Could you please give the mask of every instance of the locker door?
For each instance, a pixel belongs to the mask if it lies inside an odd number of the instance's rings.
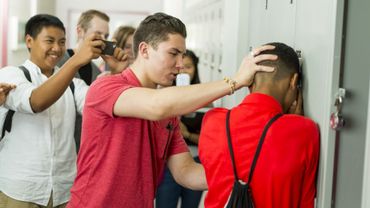
[[[251,1],[250,13],[249,18],[250,29],[249,38],[249,46],[254,47],[270,42],[282,42],[294,47],[295,34],[296,26],[295,22],[296,20],[296,2],[284,0],[266,0],[262,1]]]
[[[369,193],[362,193],[364,181],[364,169],[366,138],[368,104],[369,98],[369,78],[370,74],[369,61],[370,56],[368,43],[370,35],[370,28],[366,26],[370,17],[370,1],[366,0],[358,0],[356,1],[346,1],[345,9],[344,30],[343,36],[344,38],[342,58],[342,77],[341,86],[346,89],[347,95],[343,104],[343,115],[346,120],[346,125],[344,129],[339,132],[337,136],[336,161],[333,194],[333,203],[335,208],[361,207],[362,196],[369,197]]]

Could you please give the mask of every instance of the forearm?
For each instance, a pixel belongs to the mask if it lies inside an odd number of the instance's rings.
[[[62,67],[58,73],[51,76],[48,80],[38,87],[34,89],[31,95],[30,100],[31,107],[34,112],[39,112],[43,111],[49,107],[59,99],[63,94],[68,87],[80,65],[78,61],[72,56]]]
[[[184,123],[180,121],[179,124],[182,136],[186,139],[196,144],[198,144],[199,136],[199,134],[190,132],[187,127]]]
[[[186,137],[188,140],[196,144],[198,144],[199,140],[199,134],[189,132],[189,133],[188,137]]]
[[[230,85],[222,80],[220,81],[216,81],[204,84],[200,84],[187,86],[177,87],[170,87],[159,90],[154,96],[153,100],[153,104],[160,108],[163,113],[161,118],[183,115],[194,111],[210,103],[215,100],[220,98],[226,95],[230,94],[231,90]]]
[[[204,169],[202,165],[198,163],[196,163],[189,152],[184,152],[171,156],[168,161],[167,164],[176,182],[181,185],[187,188],[194,190],[204,190],[208,189],[205,173]]]
[[[198,163],[193,162],[192,164],[188,164],[187,166],[184,166],[180,173],[181,177],[175,177],[176,182],[181,185],[187,188],[194,190],[207,190],[208,188],[204,169],[202,165]]]
[[[223,81],[217,81],[209,83],[178,87],[170,87],[159,89],[153,89],[141,87],[132,88],[124,91],[119,97],[114,106],[114,115],[124,117],[133,117],[151,120],[160,120],[189,113],[225,95],[230,93],[230,85]]]

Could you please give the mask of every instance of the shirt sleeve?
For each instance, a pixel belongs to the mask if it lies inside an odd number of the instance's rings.
[[[306,169],[303,184],[302,196],[301,205],[298,207],[305,208],[313,208],[314,206],[314,201],[316,193],[316,187],[317,169],[319,158],[319,132],[318,127],[314,122],[310,122],[306,129],[307,129],[307,134],[305,135],[309,136],[308,140],[309,142],[306,156],[307,158]]]
[[[173,118],[175,119],[172,119],[174,129],[173,134],[171,140],[171,144],[169,148],[169,152],[168,157],[172,155],[185,152],[189,152],[188,148],[181,133],[180,129],[179,120],[178,118]]]
[[[122,79],[117,79],[112,76],[103,77],[98,79],[94,81],[87,93],[86,98],[85,107],[93,108],[98,111],[105,114],[109,115],[110,117],[114,117],[113,112],[113,108],[117,100],[122,92],[130,88],[134,87],[134,86],[124,83]]]
[[[38,86],[28,81],[23,72],[17,67],[9,67],[11,66],[0,69],[0,82],[4,82],[18,86],[9,93],[7,97],[6,101],[2,107],[23,113],[34,114],[30,104],[30,98],[32,91]]]

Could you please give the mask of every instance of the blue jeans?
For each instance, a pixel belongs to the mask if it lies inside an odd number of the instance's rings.
[[[176,208],[179,199],[181,196],[181,208],[198,208],[202,195],[202,191],[195,191],[185,188],[180,185],[176,183],[168,168],[166,167],[164,172],[164,176],[163,180],[159,186],[157,190],[156,199],[156,208]],[[195,157],[194,160],[200,164],[199,157]]]

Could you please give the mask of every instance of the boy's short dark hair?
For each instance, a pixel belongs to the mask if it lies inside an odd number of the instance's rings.
[[[271,45],[275,46],[275,48],[271,50],[267,50],[260,53],[263,54],[273,54],[278,56],[278,59],[275,61],[264,61],[259,64],[263,65],[270,66],[277,68],[277,74],[274,78],[278,79],[282,78],[290,74],[298,73],[299,74],[300,73],[300,69],[299,60],[298,56],[294,49],[287,45],[283,43],[277,42],[271,42],[273,43],[268,43],[265,45]]]
[[[48,26],[56,27],[60,29],[65,33],[65,28],[63,24],[60,20],[60,19],[54,16],[47,14],[37,14],[29,19],[26,24],[25,29],[25,36],[29,34],[32,38],[36,38],[37,36],[41,31],[44,27],[50,27]]]
[[[168,34],[179,34],[185,38],[186,38],[187,34],[186,32],[186,28],[183,22],[177,18],[163,13],[156,13],[149,16],[144,19],[136,30],[134,34],[133,42],[134,46],[133,48],[134,56],[137,57],[138,47],[141,42],[145,42],[149,44],[156,49],[159,43],[168,40]]]

